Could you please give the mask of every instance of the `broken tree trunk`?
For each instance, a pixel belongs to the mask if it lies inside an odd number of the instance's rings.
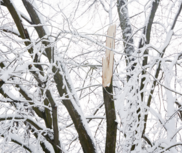
[[[113,51],[106,49],[106,53],[104,58],[103,56],[103,77],[102,75],[103,79],[102,81],[103,87],[109,87],[110,85],[113,72],[113,65],[114,59],[114,55]],[[114,49],[115,47],[115,37],[116,29],[116,25],[113,25],[108,28],[108,30],[106,40],[106,46],[109,48]]]
[[[112,77],[113,71],[114,53],[110,50],[107,49],[106,52],[105,56],[103,59],[103,79],[102,83],[103,85],[103,95],[105,107],[106,115],[107,127],[106,140],[105,153],[115,153],[116,139],[117,127],[117,123],[115,122],[116,118],[115,107],[113,97]],[[111,26],[110,26],[107,33],[106,42],[106,46],[109,48],[114,49],[115,45],[115,39],[116,27],[117,26],[113,25]]]

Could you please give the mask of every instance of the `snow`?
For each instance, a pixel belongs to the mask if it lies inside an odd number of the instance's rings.
[[[64,80],[65,78],[64,84],[67,90],[68,94],[70,98],[70,100],[74,108],[79,115],[79,116],[84,127],[91,140],[93,145],[95,146],[95,150],[96,150],[96,146],[94,142],[94,140],[91,133],[90,128],[89,129],[87,121],[84,115],[78,102],[79,102],[77,97],[76,94],[77,96],[76,92],[72,86],[73,84],[71,82],[71,78],[70,80],[69,74],[64,64],[63,65],[63,61],[60,62],[62,62],[60,68],[62,74],[63,72],[64,76]]]
[[[60,64],[60,68],[61,72],[59,72],[64,74],[64,81],[65,79],[64,86],[66,87],[67,91],[70,96],[72,95],[72,97],[78,106],[80,107],[79,101],[77,95],[77,94],[73,86],[73,84],[70,78],[69,74],[65,65],[64,66],[64,62],[62,58],[60,61],[61,63]]]
[[[26,25],[27,28],[34,29],[31,27],[42,26],[46,34],[44,37],[48,43],[54,41],[49,39],[50,35],[56,38],[58,32],[60,34],[58,39],[62,41],[64,37],[70,41],[69,48],[64,43],[67,52],[72,47],[72,43],[82,42],[87,43],[88,47],[83,48],[83,52],[77,54],[87,60],[84,56],[88,53],[84,51],[85,48],[90,51],[95,44],[98,52],[107,49],[111,50],[119,56],[124,55],[129,57],[129,62],[127,66],[125,64],[125,58],[116,57],[117,65],[117,71],[113,78],[117,80],[113,82],[115,91],[114,96],[116,109],[118,113],[116,121],[118,124],[118,128],[121,136],[116,147],[120,147],[124,150],[118,152],[126,152],[132,144],[137,144],[136,148],[134,152],[145,152],[142,147],[150,152],[161,152],[173,145],[182,145],[179,143],[179,135],[181,134],[180,117],[177,121],[177,115],[181,108],[175,107],[175,101],[181,101],[181,85],[180,78],[181,68],[177,64],[181,64],[178,60],[179,54],[181,54],[180,45],[174,54],[166,48],[173,42],[177,43],[172,38],[174,35],[175,39],[181,35],[180,31],[171,29],[167,32],[165,23],[157,16],[157,24],[153,25],[154,29],[152,31],[151,38],[160,39],[156,37],[161,34],[166,37],[164,42],[162,36],[159,49],[152,39],[151,44],[145,44],[146,38],[144,34],[140,36],[137,34],[143,27],[131,23],[132,27],[130,25],[128,10],[126,6],[133,2],[141,3],[138,1],[131,1],[123,0],[124,3],[119,12],[122,18],[121,22],[122,26],[123,39],[117,39],[117,44],[119,49],[110,49],[105,46],[104,41],[95,38],[96,34],[86,34],[79,32],[83,29],[76,31],[73,27],[70,31],[62,30],[62,25],[59,27],[54,27],[50,34],[48,27],[53,22],[50,19],[50,23],[44,21],[44,18],[34,0],[26,1],[32,3],[42,22],[38,25]],[[1,69],[0,77],[5,83],[2,88],[5,93],[11,98],[0,98],[3,104],[7,101],[19,101],[16,106],[17,110],[11,107],[13,114],[1,115],[0,119],[4,117],[12,117],[14,122],[18,119],[23,121],[27,120],[31,121],[41,128],[40,133],[44,132],[51,138],[53,138],[52,130],[46,128],[44,122],[35,113],[34,117],[28,116],[28,112],[23,110],[34,106],[42,109],[46,108],[52,112],[51,106],[44,106],[43,101],[46,98],[45,93],[46,89],[50,89],[51,94],[57,97],[54,100],[58,108],[65,109],[62,105],[61,101],[66,100],[70,100],[78,115],[81,119],[81,123],[88,134],[96,149],[100,147],[102,153],[104,147],[96,142],[101,141],[101,137],[93,137],[91,131],[95,131],[92,128],[92,123],[88,124],[88,120],[93,119],[97,122],[106,117],[100,114],[96,115],[90,112],[96,112],[97,109],[104,112],[104,108],[100,109],[103,103],[102,93],[96,93],[99,97],[94,105],[94,109],[85,113],[85,106],[79,105],[79,100],[77,96],[77,92],[91,87],[97,86],[101,89],[101,84],[88,84],[81,88],[75,91],[74,84],[71,80],[69,71],[71,66],[86,69],[93,68],[94,75],[89,77],[95,78],[95,74],[100,77],[97,81],[100,82],[101,78],[100,76],[101,68],[97,69],[93,62],[88,64],[72,62],[64,51],[59,45],[58,40],[58,47],[60,53],[65,59],[55,55],[55,63],[48,63],[47,58],[43,64],[44,68],[48,68],[45,73],[49,78],[42,76],[39,70],[34,66],[28,71],[28,65],[37,63],[24,61],[24,56],[22,61],[17,57],[18,61],[14,62],[19,66],[8,66],[9,62],[15,60],[7,54],[7,58],[0,57],[0,61],[8,63],[3,70]],[[23,47],[22,43],[26,40],[19,40],[15,37],[14,41],[20,45],[21,52],[25,52],[28,48],[32,47],[34,52],[31,56],[39,55],[40,49],[44,53],[45,49],[50,46],[42,46],[41,42],[37,43],[40,39],[36,40],[32,31],[32,38],[30,47]],[[59,72],[63,79],[63,86],[59,88],[68,91],[60,96],[57,91],[52,72],[53,67],[59,68]],[[96,2],[102,4],[109,18],[109,24],[116,20],[114,14],[116,10],[111,6],[116,4],[112,1],[106,3],[102,0]],[[68,113],[64,109],[66,115],[58,117],[59,121],[59,129],[70,132],[74,138],[79,138],[75,129],[66,123],[62,123]],[[38,141],[34,141],[38,144],[31,143],[31,152],[39,151],[43,152],[40,148],[40,141],[45,143],[50,152],[54,152],[52,146],[44,139],[39,135]],[[150,149],[146,149],[149,145],[142,139],[142,135],[144,123],[144,116],[150,114],[147,123],[146,134],[153,145]],[[29,101],[24,98],[16,96],[16,93],[9,91],[8,87],[18,85],[19,90],[23,90],[27,94],[30,99]],[[40,89],[32,78],[34,73],[41,82],[49,81]],[[144,47],[138,49],[133,40],[134,38],[143,40]],[[145,2],[143,13],[148,13],[149,9],[154,1]],[[144,56],[149,58],[147,65],[143,67],[141,64]],[[60,137],[66,145],[70,142],[71,138],[61,137],[60,131]],[[141,91],[140,89],[141,78],[145,78],[144,87]],[[156,68],[160,67],[159,79],[155,77]],[[173,10],[170,10],[167,16],[171,22]],[[150,108],[146,106],[150,95],[152,96]],[[158,29],[155,30],[155,26],[160,24],[164,30]],[[8,27],[6,30],[10,30],[19,35],[17,31]],[[150,15],[149,13],[144,25],[148,24]],[[136,61],[137,65],[134,70],[130,70]],[[11,137],[7,137],[9,141],[13,138],[18,139],[15,135]],[[175,73],[175,65],[179,70],[179,74]],[[143,55],[146,50],[149,50],[149,55]],[[66,152],[62,143],[60,149]],[[175,79],[178,87],[173,87]],[[106,128],[103,124],[98,130]],[[123,42],[126,44],[122,49],[121,45]],[[46,7],[47,3],[39,2]],[[130,75],[130,79],[126,79],[126,75]],[[7,28],[3,25],[0,30]],[[136,30],[136,33],[132,34],[132,30]],[[42,89],[43,96],[39,96]],[[175,152],[172,148],[168,152]],[[13,77],[18,78],[13,80],[9,78]],[[155,81],[157,83],[156,87],[153,85]],[[59,28],[55,33],[54,28]],[[91,95],[90,100],[95,100]],[[140,17],[133,23],[137,23]],[[146,74],[140,74],[146,70]],[[141,96],[142,92],[144,96],[142,100]],[[161,108],[157,108],[161,105],[165,105]],[[1,37],[0,42],[5,40]],[[179,35],[176,35],[176,31],[180,33]],[[167,55],[162,56],[166,51]],[[69,123],[73,124],[70,118]],[[27,105],[30,101],[32,105]],[[102,140],[105,140],[105,135],[104,135]],[[23,12],[18,14],[22,16]],[[175,44],[173,49],[177,48]],[[119,33],[117,36],[122,37]],[[162,8],[164,5],[158,6]],[[96,56],[93,60],[97,60]],[[150,93],[154,90],[154,94]],[[10,46],[7,43],[7,48]],[[32,75],[28,72],[33,72]],[[24,104],[27,104],[24,109]],[[64,11],[60,9],[59,12]],[[135,46],[137,49],[135,53]],[[140,114],[140,121],[138,118]],[[107,26],[106,24],[101,27]],[[134,56],[137,60],[133,59]],[[178,2],[174,2],[173,5]],[[165,147],[164,149],[160,147]]]
[[[38,6],[36,4],[35,0],[29,0],[29,3],[31,3],[35,9],[35,11],[36,11],[39,18],[41,22],[43,28],[47,36],[51,34],[50,33],[45,23],[44,19],[39,11]],[[53,42],[53,39],[49,37],[48,36],[49,42]],[[36,24],[36,26],[37,26],[37,25]],[[39,24],[39,26],[40,26],[40,25]]]
[[[32,153],[37,153],[37,148],[32,144],[31,143],[29,144],[24,143],[23,141],[18,135],[10,133],[12,134],[9,135],[11,139],[21,144],[22,144],[22,148],[24,146],[28,148],[29,148]]]
[[[175,99],[173,96],[171,91],[167,89],[165,89],[167,101],[167,116],[168,118],[172,116],[175,111],[174,105]],[[164,64],[165,63],[161,63],[163,64],[165,79],[165,85],[166,87],[171,89],[171,84],[173,73],[170,71],[173,69],[173,65],[175,64],[171,63],[170,65],[166,65],[166,63]],[[171,118],[168,122],[167,124],[166,122],[167,131],[168,135],[168,139],[170,139],[174,133],[176,129],[174,125],[176,125],[176,123],[175,118]]]
[[[21,15],[22,16],[25,18],[27,19],[25,20],[29,20],[27,21],[32,22],[31,19],[22,12],[19,12]]]
[[[173,30],[170,30],[167,34],[166,39],[164,43],[164,45],[159,48],[159,51],[162,52],[166,49],[169,44],[173,34]]]
[[[45,140],[43,141],[45,145],[45,146],[50,152],[51,153],[55,153],[54,149],[50,143]],[[66,152],[65,151],[65,153],[66,153]]]
[[[19,31],[13,28],[9,27],[6,27],[9,25],[4,25],[0,27],[0,30],[4,30],[17,34],[15,35],[20,35]]]
[[[103,116],[86,116],[86,119],[105,119],[105,117]]]

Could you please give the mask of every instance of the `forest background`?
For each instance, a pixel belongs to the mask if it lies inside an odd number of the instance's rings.
[[[181,77],[182,73],[181,61],[182,57],[181,43],[182,30],[181,26],[182,18],[181,14],[182,0],[73,0],[0,0],[0,126],[0,153],[24,153],[28,152],[53,153],[123,153],[157,153],[168,152],[173,153],[182,152],[182,140],[181,136],[182,122],[182,81]],[[111,64],[112,80],[107,84],[102,86],[104,76],[103,69],[103,61],[112,61],[111,54],[114,54],[114,60]],[[108,35],[108,27],[116,27],[115,31],[112,36]],[[113,47],[106,46],[106,39],[114,43]]]

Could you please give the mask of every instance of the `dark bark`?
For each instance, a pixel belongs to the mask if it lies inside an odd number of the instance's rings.
[[[127,0],[117,0],[117,6],[118,14],[120,22],[120,26],[122,31],[122,35],[124,42],[123,40],[124,49],[124,53],[127,55],[125,56],[126,62],[127,70],[129,73],[134,69],[135,65],[134,60],[135,62],[135,58],[131,55],[135,52],[134,45],[134,41],[132,35],[132,29],[128,15],[128,13]],[[127,77],[127,80],[128,82],[131,76],[129,74]]]
[[[103,86],[103,95],[105,107],[106,115],[106,119],[107,123],[106,140],[105,153],[115,153],[116,143],[117,127],[116,117],[115,106],[113,98],[113,91],[112,82],[109,87],[105,87],[105,89]]]
[[[81,115],[79,111],[78,113],[77,110],[73,107],[75,107],[72,101],[70,100],[63,100],[63,103],[67,109],[72,119],[79,136],[80,142],[85,153],[94,153],[96,152],[95,147],[89,134],[88,134],[84,124],[82,121]],[[60,95],[61,96],[63,96],[63,94],[68,94],[67,90],[71,90],[70,87],[71,86],[69,82],[59,73],[60,71],[59,69],[54,66],[52,70],[55,73],[54,78],[56,85],[57,83],[57,88]],[[23,0],[23,2],[34,24],[42,24],[36,11],[28,0]],[[47,35],[45,30],[44,30],[43,26],[36,26],[35,28],[40,38],[44,37],[43,36]],[[48,58],[50,62],[55,61],[51,59],[54,57],[52,56],[53,49],[52,51],[51,47],[46,48],[47,59]],[[62,89],[63,85],[63,80],[65,79],[68,89]],[[49,45],[49,42],[45,41],[44,43],[47,47]],[[56,109],[57,106],[53,104],[51,104],[54,109]],[[57,120],[55,114],[53,114],[53,119]],[[54,125],[55,122],[53,121],[53,126],[56,127],[56,125]],[[62,71],[64,72],[63,68]],[[73,97],[75,100],[74,96]]]
[[[31,40],[30,39],[27,29],[24,28],[22,22],[21,18],[20,17],[10,0],[4,0],[4,3],[5,5],[9,11],[16,25],[22,39],[27,39]],[[50,128],[52,127],[52,124],[50,112],[49,110],[45,109],[45,113],[44,111],[43,113],[39,111],[35,106],[34,108],[35,112],[44,119],[45,122],[47,127]],[[58,127],[56,131],[53,131],[56,133],[56,138],[53,139],[55,139],[54,143],[52,143],[56,152],[58,153],[60,149],[59,150],[56,146],[58,145],[59,147],[59,141],[57,137],[58,137]],[[44,102],[45,105],[48,105],[49,102],[53,100],[51,99],[45,99]],[[27,46],[29,46],[31,43],[28,41],[26,41],[25,44]],[[33,49],[31,48],[28,50],[30,54],[33,53]],[[24,97],[29,99],[28,95],[24,94],[26,93],[22,91],[22,94],[27,97]],[[40,69],[41,71],[42,69],[38,66],[36,67]],[[37,60],[36,58],[38,58],[37,56],[34,60],[38,61]],[[37,80],[37,77],[34,78]],[[50,95],[49,98],[52,98]],[[44,148],[42,149],[46,150]],[[55,130],[55,128],[53,129]],[[55,143],[56,141],[56,145]],[[43,147],[45,146],[41,146]],[[54,113],[55,115],[55,112]]]
[[[40,19],[38,14],[36,8],[33,7],[31,3],[27,0],[22,0],[23,3],[31,19],[33,24],[37,25],[40,24],[44,24],[42,23],[41,23],[41,19]],[[41,25],[39,26],[35,26],[35,31],[36,29],[38,36],[39,34],[39,38],[41,38],[47,35],[47,34],[43,26]],[[52,59],[53,61],[53,55],[52,57],[53,53],[52,55],[53,49],[52,51],[51,47],[47,47],[46,50],[47,57],[49,60],[50,63]],[[43,43],[45,46],[49,46],[47,45],[51,44],[47,41],[43,41]],[[46,38],[44,39],[46,40]]]
[[[150,107],[152,98],[156,85],[158,76],[159,76],[161,64],[161,61],[159,61],[158,65],[156,70],[154,79],[155,79],[152,84],[152,88],[151,89],[150,94],[147,101],[147,106]],[[182,1],[177,12],[174,19],[169,32],[171,32],[174,28],[178,18],[181,12],[182,8]],[[167,37],[170,37],[165,39],[168,40],[165,45],[162,51],[159,56],[162,60],[163,55],[164,56],[166,49],[170,42],[170,40],[172,37],[172,35]],[[145,134],[145,132],[147,125],[148,114],[146,114],[144,118],[144,125],[143,134]]]
[[[150,37],[152,29],[152,26],[156,11],[157,11],[158,6],[160,2],[160,0],[156,0],[152,2],[152,5],[150,13],[147,21],[145,22],[147,23],[144,28],[143,31],[143,35],[145,36],[146,40],[147,41],[143,42],[143,38],[142,37],[139,43],[139,47],[138,47],[139,49],[150,43]],[[144,83],[146,79],[145,77],[142,77],[146,75],[147,71],[145,69],[142,71],[140,87],[140,91],[142,91],[145,85]],[[149,50],[147,49],[144,51],[142,65],[143,67],[147,65],[148,61],[148,56]],[[145,128],[144,129],[142,135],[142,139],[143,137],[145,141],[146,140],[149,144],[150,145],[152,146],[150,141],[147,141],[146,137],[144,136],[145,130]],[[144,97],[144,92],[141,92],[141,101],[143,101]],[[138,115],[138,120],[140,121],[141,114],[139,112],[140,112],[140,108],[138,111],[139,117]],[[159,74],[159,73],[158,71],[156,74],[157,78]],[[144,126],[144,128],[146,124],[147,120],[143,123],[145,124]],[[146,115],[145,115],[144,119],[144,120],[146,119]],[[150,92],[153,94],[154,91]],[[155,83],[156,85],[156,82]]]
[[[139,48],[141,48],[145,45],[150,43],[150,38],[152,26],[156,11],[157,11],[158,6],[160,2],[160,0],[157,0],[153,1],[149,17],[148,16],[148,21],[145,22],[147,23],[144,28],[143,33],[146,39],[146,42],[143,42],[143,39],[141,39],[139,44]],[[146,49],[144,53],[143,58],[142,66],[143,66],[147,65],[148,61],[148,49]],[[144,81],[146,80],[145,77],[142,77],[141,82],[140,89],[141,91],[144,87]],[[141,92],[141,99],[143,102],[143,98],[144,94],[145,93]],[[145,75],[146,74],[146,70],[143,70],[142,73],[142,75]]]
[[[63,103],[67,109],[68,112],[71,117],[75,127],[79,136],[79,139],[84,152],[85,153],[95,153],[96,151],[96,149],[94,144],[90,136],[87,132],[87,130],[82,120],[81,114],[74,108],[77,107],[79,109],[81,109],[77,106],[75,106],[71,100],[63,100]],[[60,75],[59,70],[57,70],[54,66],[53,71],[57,73],[54,75],[54,79],[57,85],[58,93],[59,91],[60,96],[63,96],[64,92],[67,96],[68,93],[66,89],[62,89],[63,85],[63,81],[62,80],[64,79],[62,75]],[[69,98],[68,96],[65,98]],[[75,103],[74,101],[75,105],[78,105]],[[65,71],[63,70],[62,70],[63,72]]]

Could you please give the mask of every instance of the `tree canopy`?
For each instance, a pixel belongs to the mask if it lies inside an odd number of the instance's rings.
[[[0,127],[0,153],[24,153],[28,152],[37,153],[128,153],[145,153],[182,152],[181,132],[182,126],[182,81],[181,77],[182,67],[181,62],[182,56],[181,35],[182,37],[181,22],[182,0],[73,0],[0,0]]]

